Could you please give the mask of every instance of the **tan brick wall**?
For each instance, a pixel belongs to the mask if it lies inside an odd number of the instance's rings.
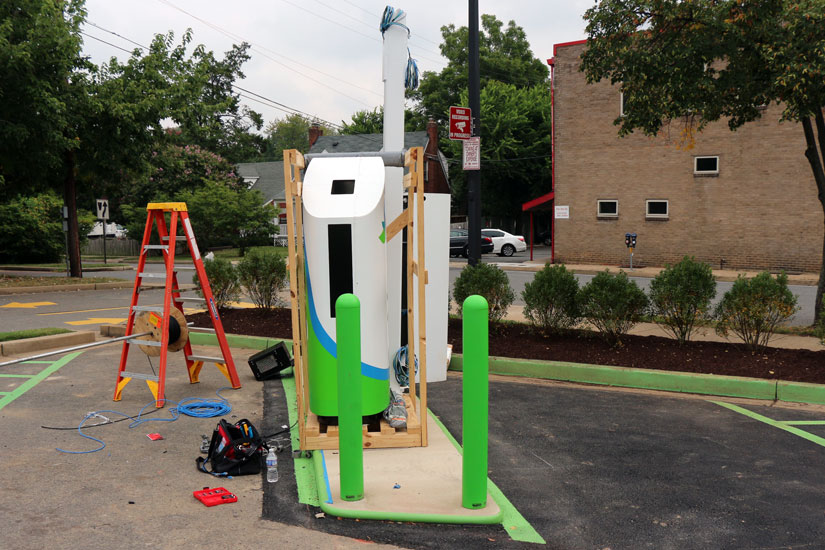
[[[650,139],[637,132],[621,139],[613,122],[620,112],[619,88],[603,81],[589,86],[578,68],[583,45],[560,47],[556,52],[554,78],[555,134],[555,204],[570,206],[570,219],[555,220],[555,253],[557,262],[578,263],[626,264],[629,256],[623,240],[626,232],[639,234],[633,264],[661,266],[689,254],[718,268],[723,259],[725,267],[798,271],[818,271],[821,264],[823,233],[823,213],[816,194],[816,186],[804,153],[805,143],[801,125],[792,122],[778,123],[781,109],[771,105],[760,118],[731,133],[725,121],[709,125],[696,139],[692,149],[676,146],[682,127],[674,122],[669,133]],[[697,178],[693,173],[694,156],[719,156],[719,176]],[[645,219],[645,201],[651,199],[669,200],[669,217],[666,221]],[[618,199],[618,219],[596,219],[598,199]]]

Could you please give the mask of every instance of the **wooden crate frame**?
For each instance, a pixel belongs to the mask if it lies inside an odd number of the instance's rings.
[[[417,279],[418,301],[415,308],[408,307],[408,345],[415,341],[415,316],[418,316],[419,397],[416,397],[415,374],[411,373],[410,393],[404,396],[408,420],[407,430],[396,430],[382,420],[376,431],[363,425],[363,443],[365,448],[391,448],[427,446],[427,422],[420,422],[422,417],[426,419],[427,403],[426,376],[426,330],[425,287],[427,283],[427,273],[425,269],[424,222],[423,147],[415,147],[405,152],[404,159],[408,172],[403,178],[403,184],[408,194],[407,208],[386,227],[387,243],[407,227],[407,304],[414,304],[414,285]],[[338,449],[337,427],[324,428],[309,408],[308,367],[306,349],[307,323],[305,310],[306,284],[304,276],[302,201],[302,171],[307,167],[301,152],[294,150],[284,150],[284,162],[287,226],[288,265],[290,283],[290,303],[292,312],[293,343],[300,450]],[[413,257],[417,244],[417,259]],[[407,353],[410,359],[414,353]],[[415,364],[411,358],[408,364]]]

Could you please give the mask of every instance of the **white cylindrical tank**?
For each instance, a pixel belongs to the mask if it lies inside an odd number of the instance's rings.
[[[361,307],[362,415],[381,413],[389,402],[389,356],[387,336],[387,296],[384,197],[384,164],[380,158],[372,157],[353,158],[315,158],[310,162],[305,175],[302,193],[308,328],[307,348],[310,408],[317,416],[337,416],[337,347],[334,304],[340,294],[351,293],[358,297]]]

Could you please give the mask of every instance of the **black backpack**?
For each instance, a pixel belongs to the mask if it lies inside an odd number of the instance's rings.
[[[251,475],[260,473],[266,446],[259,431],[246,419],[242,419],[233,425],[221,418],[214,430],[206,458],[200,457],[196,459],[198,470],[217,476],[228,476]]]

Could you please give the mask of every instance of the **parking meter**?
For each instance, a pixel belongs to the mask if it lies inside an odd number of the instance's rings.
[[[625,233],[625,242],[626,246],[629,250],[630,254],[630,270],[633,271],[633,254],[637,239],[637,233]]]

